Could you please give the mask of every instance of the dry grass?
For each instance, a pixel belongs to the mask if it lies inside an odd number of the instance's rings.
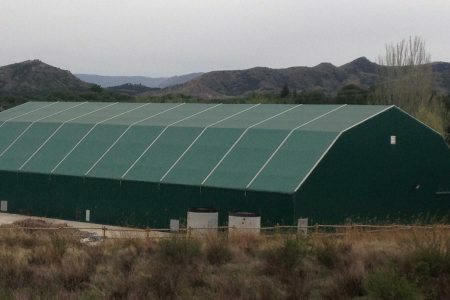
[[[110,239],[94,245],[87,245],[80,242],[80,237],[75,230],[0,230],[0,299],[398,299],[450,299],[450,233],[449,229],[435,228],[428,230],[395,230],[373,233],[364,233],[352,230],[338,236],[313,235],[309,237],[281,234],[266,235],[238,234],[187,238],[180,236],[158,241],[154,239]],[[41,223],[19,225],[47,228],[49,224]]]

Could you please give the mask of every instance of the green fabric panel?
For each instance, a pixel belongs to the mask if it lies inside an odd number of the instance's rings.
[[[51,117],[49,117],[44,120],[43,121],[47,123],[53,122],[57,123],[61,123],[81,116],[90,112],[92,112],[108,105],[107,103],[97,103],[93,102],[95,103],[78,103],[82,105],[80,105]]]
[[[49,177],[50,183],[50,194],[49,199],[46,200],[47,210],[48,215],[53,217],[70,220],[85,221],[85,211],[83,205],[84,197],[83,193],[85,180],[81,177],[67,176],[52,176]]]
[[[206,186],[213,186],[218,187],[243,189],[250,181],[282,141],[289,131],[285,130],[272,130],[250,129],[211,175],[205,183]]]
[[[112,178],[120,179],[122,176],[128,169],[145,150],[164,128],[161,127],[134,126],[123,136],[99,162],[88,175],[93,177]]]
[[[30,125],[30,123],[24,122],[7,122],[1,127],[0,128],[0,153],[4,151],[26,128],[26,127]]]
[[[58,167],[54,171],[55,174],[72,175],[78,175],[83,176],[89,169],[101,156],[108,148],[120,135],[126,128],[128,126],[122,125],[100,125],[94,128],[90,133]]]
[[[83,184],[82,195],[82,200],[79,204],[80,209],[84,218],[86,209],[91,210],[91,222],[98,223],[110,224],[114,222],[123,225],[127,225],[132,224],[126,219],[124,222],[123,218],[127,218],[124,208],[127,206],[133,206],[132,201],[121,202],[121,186],[120,181],[116,180],[93,178],[86,178]]]
[[[291,105],[274,105],[268,104],[266,105],[260,105],[253,108],[233,118],[216,125],[213,127],[220,128],[246,128],[251,126],[259,122],[271,117],[288,109],[295,106]]]
[[[84,120],[89,117],[101,115],[102,119],[96,120],[100,122],[123,112],[123,107],[114,109],[115,105],[108,107],[108,103],[89,103],[88,108],[90,110],[83,112],[78,112],[79,117],[80,116],[91,111],[93,113],[70,122],[63,125],[58,131],[23,168],[24,171],[31,171],[41,173],[50,172],[64,157],[83,137],[94,125]],[[121,128],[114,128],[113,131],[114,133]],[[84,104],[79,107],[83,107],[86,105]],[[112,129],[115,126],[111,126]]]
[[[170,124],[181,120],[192,115],[200,112],[210,107],[215,106],[211,104],[184,104],[166,113],[138,124],[144,126],[166,126]]]
[[[98,123],[107,119],[118,115],[125,112],[138,106],[137,104],[121,103],[105,103],[106,105],[104,106],[110,105],[112,105],[104,109],[98,111],[94,113],[80,118],[76,120],[76,123],[93,124]]]
[[[164,128],[159,127],[139,126],[133,126],[126,133],[102,159],[89,174],[89,176],[98,177],[105,177],[120,178],[134,162],[145,149],[157,136]],[[217,106],[217,107],[202,113],[190,119],[179,123],[183,128],[188,125],[193,127],[206,126],[232,115],[246,108],[246,106]],[[188,147],[190,143],[186,146],[184,144],[180,146],[177,153],[183,153]],[[166,114],[171,115],[170,111],[156,117],[162,117]],[[173,114],[179,114],[175,108]],[[197,137],[194,135],[191,142]],[[184,148],[183,152],[178,152]],[[181,119],[185,117],[184,115]]]
[[[0,171],[0,199],[8,201],[8,211],[14,211],[14,199],[16,198],[17,190],[18,190],[20,186],[18,184],[18,172]]]
[[[60,123],[67,121],[77,116],[80,116],[103,106],[97,104],[89,105],[86,103],[80,105],[45,119],[45,122],[38,122],[33,124],[27,131],[23,131],[22,135],[0,158],[0,168],[7,170],[19,169],[22,165],[57,129],[60,125]]]
[[[272,191],[279,191],[288,193],[292,193],[300,182],[301,182],[336,137],[338,133],[332,132],[318,132],[294,131],[287,141],[262,171],[248,189]]]
[[[205,127],[213,124],[248,108],[252,105],[219,105],[209,110],[194,117],[181,122],[173,126],[177,127]],[[238,115],[236,116],[222,122],[230,120],[235,120],[240,116]]]
[[[146,118],[176,106],[177,104],[155,103],[146,104],[142,103],[143,104],[135,104],[136,107],[140,105],[145,105],[140,108],[131,112],[115,118],[111,120],[104,122],[104,124],[109,124],[128,125],[145,119]],[[133,108],[129,107],[128,109]]]
[[[76,105],[80,104],[81,103],[71,102],[58,102],[51,105],[40,110],[35,111],[23,116],[17,118],[12,121],[17,122],[31,122],[36,121],[40,119],[44,122],[47,120],[43,119],[54,114],[75,106]]]
[[[73,147],[86,133],[92,126],[91,124],[82,124],[66,123],[36,154],[23,168],[22,171],[25,171],[39,173],[50,173],[51,171]]]
[[[19,136],[23,133],[32,122],[63,110],[67,108],[73,107],[76,103],[57,103],[39,111],[31,112],[34,109],[41,106],[34,105],[33,102],[31,106],[26,104],[23,106],[29,107],[30,114],[23,116],[17,118],[11,121],[1,124],[0,131],[0,152],[2,152]],[[36,139],[32,138],[32,142],[36,142]],[[29,146],[25,143],[24,148]],[[17,115],[20,115],[25,112],[22,112]],[[3,115],[1,112],[0,115]],[[9,116],[7,114],[4,115]],[[15,164],[9,165],[11,166]]]
[[[200,185],[204,179],[225,154],[244,130],[236,128],[208,128],[204,133],[189,150],[163,181],[169,183],[187,184]]]
[[[55,130],[60,124],[54,123],[35,123],[12,145],[0,158],[0,169],[5,170],[17,170],[35,151]]]
[[[146,153],[130,171],[125,177],[126,179],[135,180],[159,182],[162,177],[172,165],[192,142],[202,129],[197,127],[170,127],[159,138]]]
[[[244,130],[237,129],[244,125],[248,127],[271,117],[287,109],[294,107],[285,105],[277,106],[275,111],[272,105],[267,106],[258,106],[208,129],[186,154],[164,180],[164,182],[184,184],[200,184],[238,138]],[[292,124],[293,118],[302,116],[304,119],[314,117],[321,113],[329,110],[329,108],[321,109],[318,106],[311,110],[308,109],[301,113],[298,112],[304,107],[300,106],[286,113],[286,115],[295,112],[287,117],[289,124],[284,124],[284,128],[291,128],[296,126],[300,123]],[[285,116],[283,114],[268,121],[276,120]],[[279,137],[288,133],[286,132],[275,134]],[[262,157],[268,157],[266,148]],[[253,170],[252,170],[245,176],[249,176]],[[255,156],[252,153],[251,160]],[[210,184],[208,179],[206,184]],[[257,150],[254,154],[258,154]],[[246,135],[250,133],[251,129]],[[252,163],[250,159],[249,163]]]
[[[161,200],[160,195],[160,190],[157,184],[145,182],[122,181],[121,186],[121,199],[122,203],[120,208],[123,212],[119,217],[119,222],[126,222],[135,226],[158,228],[169,228],[169,218],[177,218],[177,216],[168,212],[168,205]],[[129,199],[133,199],[133,201],[129,201]],[[175,204],[170,206],[175,207]]]
[[[351,126],[356,124],[376,114],[389,107],[390,106],[386,106],[356,105],[347,105],[321,118],[315,122],[313,122],[301,128],[301,130],[310,131],[326,131],[339,132],[344,130]]]
[[[0,126],[3,121],[4,121],[18,116],[23,114],[28,113],[33,110],[37,109],[50,104],[50,102],[28,102],[0,112]]]
[[[17,176],[18,180],[18,185],[17,196],[14,200],[14,206],[17,210],[13,213],[42,216],[50,216],[47,212],[51,190],[50,187],[50,179],[48,175],[42,175],[21,173]]]
[[[274,118],[254,127],[254,128],[267,129],[293,129],[300,125],[312,120],[340,106],[338,105],[300,105],[300,106],[283,114],[278,117]],[[319,122],[319,120],[313,122]]]

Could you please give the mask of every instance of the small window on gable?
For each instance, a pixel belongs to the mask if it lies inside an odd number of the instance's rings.
[[[391,135],[390,138],[390,144],[392,145],[396,145],[396,136],[395,135]]]

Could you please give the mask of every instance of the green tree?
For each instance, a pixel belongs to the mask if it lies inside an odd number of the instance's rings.
[[[280,97],[283,98],[284,98],[288,96],[289,96],[290,92],[289,88],[287,84],[285,84],[282,89],[280,93]]]
[[[99,85],[96,84],[92,85],[90,89],[92,92],[99,93],[103,92],[103,88]]]
[[[336,99],[336,102],[340,104],[367,104],[368,91],[354,84],[350,84],[345,86],[340,90],[338,91]]]

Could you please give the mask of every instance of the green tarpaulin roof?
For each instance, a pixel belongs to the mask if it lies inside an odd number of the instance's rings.
[[[227,188],[291,193],[297,190],[326,152],[342,132],[390,108],[389,106],[327,105],[211,104],[113,103],[29,102],[0,113],[0,170],[82,176]]]

